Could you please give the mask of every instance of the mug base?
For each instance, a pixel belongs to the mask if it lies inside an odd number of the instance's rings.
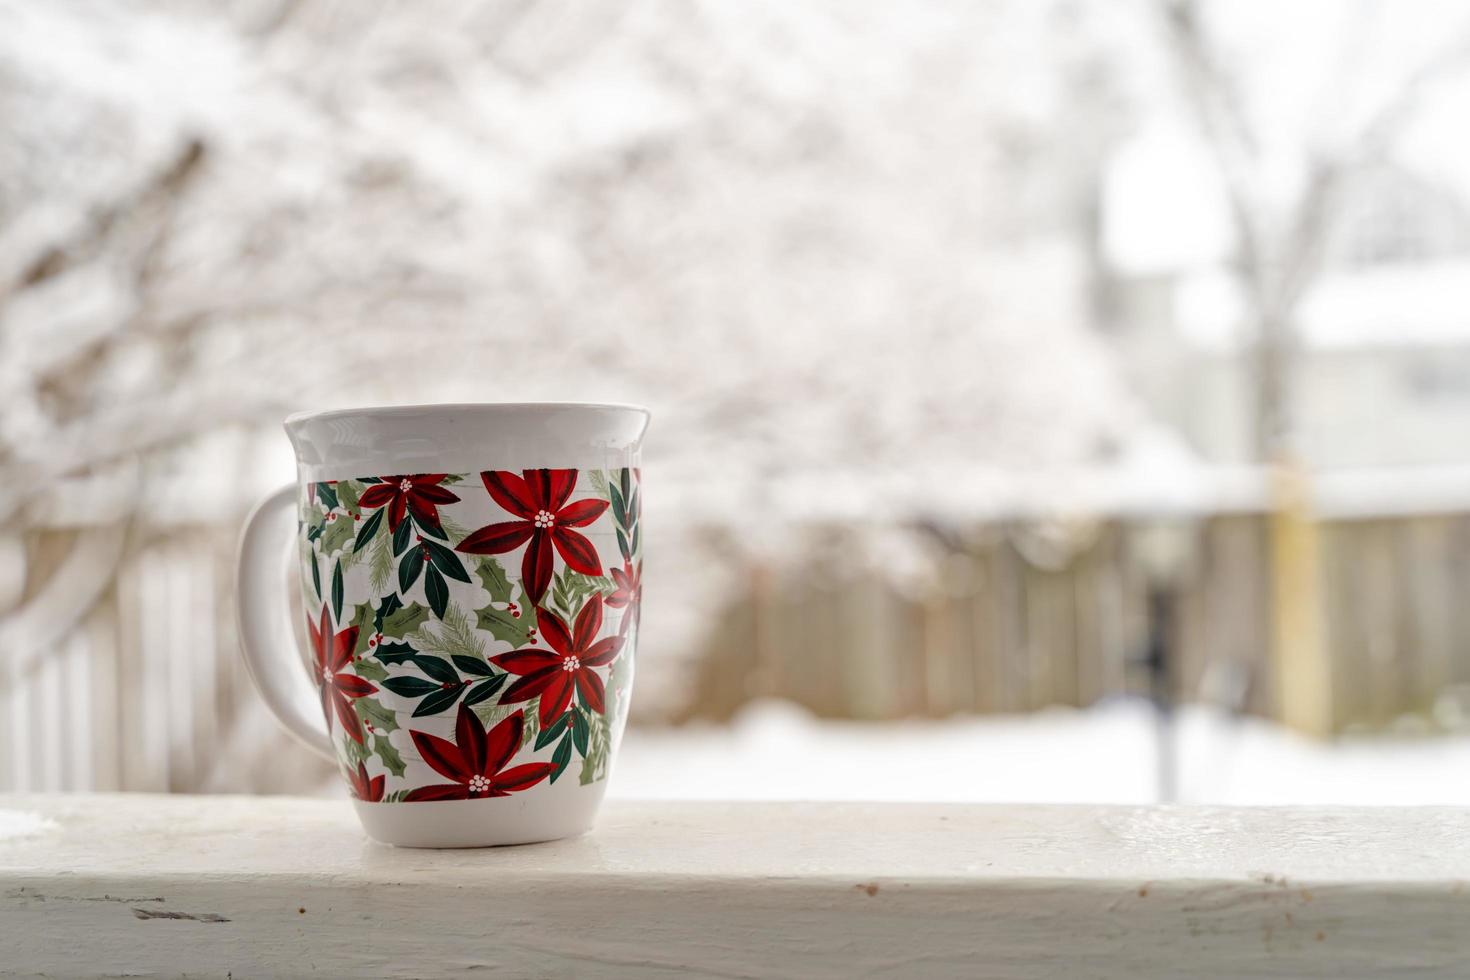
[[[569,793],[535,794],[484,799],[423,802],[373,803],[353,800],[354,808],[368,836],[381,843],[408,848],[474,848],[536,843],[578,836],[591,830],[605,790],[605,780]]]

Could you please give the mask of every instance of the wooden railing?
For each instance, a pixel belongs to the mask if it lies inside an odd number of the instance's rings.
[[[1470,842],[1465,811],[1425,809],[1263,809],[837,804],[612,803],[587,838],[510,848],[438,852],[392,849],[365,840],[347,802],[216,797],[0,797],[0,976],[431,977],[477,975],[515,977],[1090,978],[1456,978],[1470,976]]]

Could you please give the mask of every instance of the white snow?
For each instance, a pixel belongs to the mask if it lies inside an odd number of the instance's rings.
[[[886,723],[821,721],[792,704],[768,701],[752,704],[730,725],[629,730],[609,790],[614,797],[629,799],[854,800],[976,802],[1145,803],[1156,802],[1156,731],[1153,711],[1141,701],[1114,702],[1086,710],[1054,709],[1032,715]],[[1178,716],[1179,802],[1258,805],[1470,805],[1470,735],[1423,737],[1347,737],[1328,742],[1306,739],[1260,719],[1233,719],[1206,707],[1187,707]]]
[[[1426,264],[1387,266],[1324,279],[1304,300],[1300,312],[1300,332],[1305,343],[1316,348],[1396,348],[1406,346],[1462,345],[1470,340],[1470,258],[1454,258]]]

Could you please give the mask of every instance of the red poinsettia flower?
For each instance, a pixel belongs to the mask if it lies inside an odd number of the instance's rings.
[[[381,774],[369,779],[363,762],[359,760],[355,771],[347,770],[346,775],[349,781],[350,788],[355,798],[367,802],[381,802],[384,796],[385,782],[385,776]]]
[[[388,516],[390,531],[396,531],[404,518],[405,512],[410,513],[422,525],[439,533],[441,527],[438,514],[438,505],[458,502],[460,498],[453,492],[439,485],[447,473],[386,476],[379,482],[368,487],[359,498],[359,507],[366,509],[389,505]]]
[[[504,796],[530,788],[548,776],[554,767],[548,763],[529,763],[509,769],[504,768],[521,746],[524,726],[524,712],[518,711],[504,719],[487,732],[473,711],[461,702],[457,719],[454,742],[419,731],[410,731],[413,742],[424,761],[452,782],[413,789],[403,798],[408,801],[462,800]]]
[[[363,733],[360,722],[350,700],[376,693],[377,687],[365,679],[346,671],[352,662],[353,652],[358,636],[359,628],[355,625],[333,635],[328,610],[324,604],[321,614],[319,627],[308,618],[307,626],[315,656],[316,678],[320,686],[322,706],[329,725],[334,712],[344,731],[359,744],[363,744]]]
[[[481,527],[459,544],[457,551],[473,554],[502,554],[529,542],[522,561],[522,583],[533,603],[539,602],[552,580],[553,546],[570,568],[587,575],[602,576],[602,567],[594,545],[583,535],[571,529],[592,524],[609,506],[607,501],[590,498],[567,504],[578,476],[575,469],[524,470],[520,476],[508,471],[482,471],[482,480],[492,498],[503,508],[520,519]]]
[[[623,637],[610,637],[593,642],[603,623],[603,598],[595,594],[581,610],[571,632],[559,617],[546,609],[538,610],[537,621],[542,635],[553,650],[524,650],[492,657],[492,662],[506,671],[521,677],[502,694],[500,703],[517,703],[540,695],[539,716],[542,727],[548,726],[567,709],[575,688],[588,708],[599,713],[605,712],[605,684],[594,669],[612,664],[624,642]]]
[[[619,609],[627,608],[620,623],[619,630],[620,635],[626,634],[630,625],[637,625],[640,616],[642,588],[641,577],[641,561],[635,564],[625,560],[623,569],[614,568],[609,571],[617,588],[606,598],[606,605],[612,608]]]

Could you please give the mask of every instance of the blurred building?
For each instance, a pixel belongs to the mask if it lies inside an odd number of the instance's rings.
[[[1296,451],[1309,466],[1328,468],[1466,464],[1464,437],[1470,422],[1470,180],[1457,187],[1398,165],[1383,164],[1354,175],[1294,320],[1290,394]],[[1102,202],[1107,331],[1115,339],[1139,394],[1207,460],[1226,463],[1248,463],[1257,456],[1252,431],[1255,329],[1229,264],[1233,242],[1226,202],[1211,186],[1210,163],[1198,143],[1174,146],[1171,152],[1125,145],[1105,169]]]

